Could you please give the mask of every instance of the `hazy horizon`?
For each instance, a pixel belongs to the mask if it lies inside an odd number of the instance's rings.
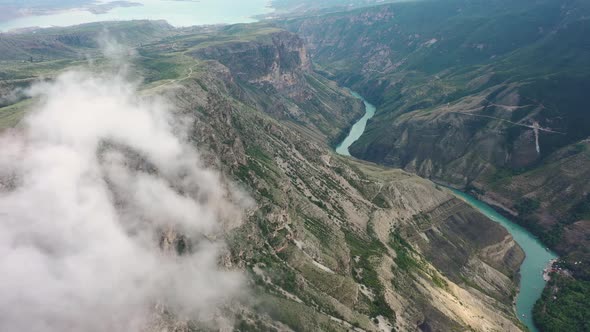
[[[170,24],[177,27],[218,24],[249,23],[256,21],[255,16],[271,13],[273,9],[269,6],[270,0],[249,0],[236,2],[231,0],[201,0],[197,1],[183,0],[135,0],[131,1],[119,1],[128,6],[114,5],[110,8],[103,8],[104,13],[91,13],[91,6],[82,2],[78,5],[71,4],[61,7],[41,7],[42,9],[32,9],[23,4],[16,9],[11,7],[13,12],[10,19],[0,20],[0,31],[5,32],[13,30],[34,27],[68,26],[94,22],[109,21],[138,20],[142,19],[157,20],[165,20]],[[0,8],[9,6],[0,4]],[[111,0],[105,4],[112,4]]]

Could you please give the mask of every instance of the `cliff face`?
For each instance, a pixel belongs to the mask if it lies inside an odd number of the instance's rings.
[[[243,42],[238,41],[220,45],[210,46],[198,51],[193,55],[206,59],[214,59],[225,65],[234,73],[236,78],[262,87],[267,84],[279,91],[298,101],[304,101],[310,98],[309,91],[304,90],[305,75],[311,73],[311,61],[301,39],[296,35],[283,31],[272,34],[268,44],[261,41]]]
[[[203,43],[190,52],[191,56],[205,60],[214,60],[227,68],[235,80],[239,83],[243,93],[251,97],[253,102],[278,119],[289,121],[294,125],[303,126],[315,132],[320,141],[333,141],[352,120],[360,116],[363,111],[361,102],[344,95],[334,83],[313,72],[310,58],[302,40],[296,35],[286,31],[265,27],[262,34],[250,27],[242,27],[243,31],[238,27],[227,28],[228,40],[221,42]],[[250,35],[245,39],[242,34]]]

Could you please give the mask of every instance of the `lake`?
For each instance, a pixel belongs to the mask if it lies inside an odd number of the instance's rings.
[[[132,0],[132,2],[142,3],[142,6],[126,7],[117,7],[104,14],[94,14],[84,10],[67,10],[52,14],[21,17],[6,21],[0,23],[0,31],[7,31],[20,28],[33,27],[67,26],[100,21],[133,20],[142,19],[165,20],[172,25],[177,27],[197,25],[247,23],[257,21],[253,16],[268,14],[273,11],[268,0],[139,0]]]

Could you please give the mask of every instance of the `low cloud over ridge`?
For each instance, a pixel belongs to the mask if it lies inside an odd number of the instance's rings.
[[[241,274],[220,269],[217,263],[223,243],[213,240],[229,225],[240,221],[240,208],[231,203],[218,175],[202,166],[198,155],[182,136],[184,126],[172,117],[170,105],[161,98],[138,98],[137,87],[118,75],[97,75],[82,71],[69,71],[50,83],[38,83],[29,92],[40,101],[38,105],[25,120],[21,128],[0,135],[0,306],[0,331],[36,331],[41,332],[86,331],[144,331],[156,304],[161,304],[186,317],[208,320],[217,308],[237,294],[242,285]],[[179,256],[162,250],[160,235],[171,230],[179,231],[194,240],[190,254]]]

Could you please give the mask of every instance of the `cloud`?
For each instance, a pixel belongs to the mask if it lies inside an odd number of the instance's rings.
[[[242,275],[219,268],[219,257],[224,249],[222,242],[216,240],[228,225],[235,225],[240,219],[239,193],[230,192],[217,173],[204,167],[193,147],[184,140],[183,129],[188,121],[177,121],[169,102],[157,97],[140,97],[136,86],[118,75],[68,71],[52,82],[38,83],[28,92],[39,101],[20,129],[3,133],[0,137],[0,274],[0,331],[66,332],[71,331],[144,331],[156,304],[164,306],[181,315],[207,321],[217,308],[236,296],[242,287]],[[193,241],[190,254],[178,256],[160,249],[163,234],[179,231]]]

